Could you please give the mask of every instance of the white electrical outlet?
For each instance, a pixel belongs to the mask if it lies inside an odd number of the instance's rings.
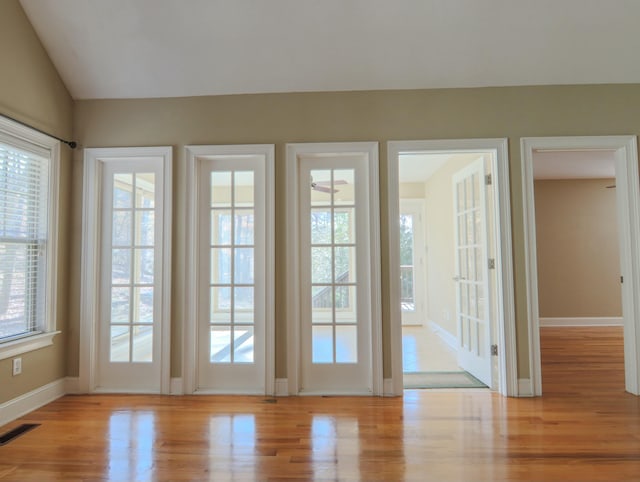
[[[14,358],[13,361],[12,368],[12,372],[13,376],[20,375],[22,372],[22,359],[20,358]]]

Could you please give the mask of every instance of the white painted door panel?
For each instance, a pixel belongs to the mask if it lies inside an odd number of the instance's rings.
[[[196,391],[228,393],[265,393],[266,327],[266,164],[264,156],[222,156],[200,159],[198,164],[200,185],[198,213],[199,231],[198,280],[199,300],[196,334],[197,354]]]
[[[132,162],[124,161],[110,162],[103,170],[103,185],[100,309],[98,341],[97,389],[107,391],[142,392],[159,392],[161,387],[161,353],[162,341],[161,298],[163,211],[162,187],[163,183],[163,172],[156,162],[143,160]]]

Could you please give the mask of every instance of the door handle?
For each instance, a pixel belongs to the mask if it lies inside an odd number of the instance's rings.
[[[461,281],[466,280],[466,278],[459,276],[455,276],[451,279],[453,279],[453,281],[457,282]]]

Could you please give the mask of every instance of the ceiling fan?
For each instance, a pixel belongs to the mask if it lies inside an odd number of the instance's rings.
[[[335,193],[340,191],[337,189],[331,189],[331,181],[314,181],[312,176],[311,179],[311,189],[317,191],[327,193]],[[332,185],[345,185],[349,183],[344,180],[334,180]]]

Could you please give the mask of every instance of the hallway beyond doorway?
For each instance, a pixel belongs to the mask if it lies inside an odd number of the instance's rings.
[[[457,362],[457,355],[455,347],[447,342],[436,330],[429,326],[417,325],[405,325],[402,329],[403,355],[403,373],[404,385],[405,389],[414,388],[487,388],[485,385],[460,367]]]

